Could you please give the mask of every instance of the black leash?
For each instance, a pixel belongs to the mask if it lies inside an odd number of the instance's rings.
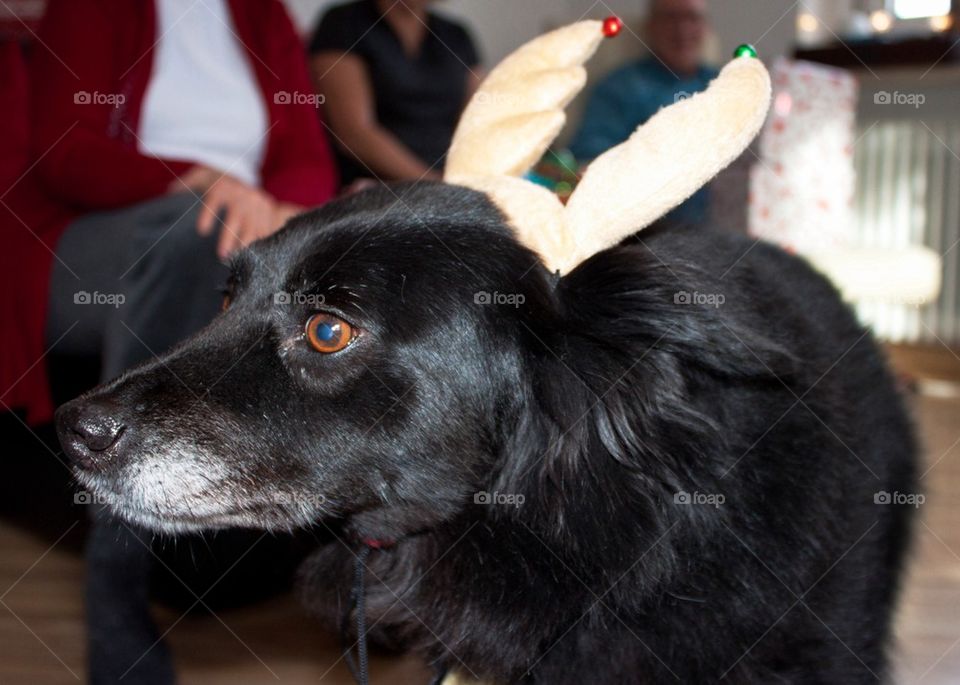
[[[356,555],[353,586],[350,595],[350,604],[342,619],[340,628],[345,660],[351,673],[358,685],[369,685],[369,667],[365,605],[365,578],[366,562],[373,548],[365,543]],[[355,613],[357,657],[354,661],[350,639],[350,614]],[[435,666],[436,673],[429,685],[441,685],[447,674],[447,667]]]
[[[356,556],[355,566],[354,581],[350,596],[350,606],[344,616],[341,625],[341,631],[344,647],[344,658],[354,678],[359,685],[369,685],[368,660],[365,607],[365,575],[366,561],[371,551],[370,546],[364,545]],[[349,624],[351,611],[355,613],[357,640],[357,660],[353,659],[352,648],[349,642]]]

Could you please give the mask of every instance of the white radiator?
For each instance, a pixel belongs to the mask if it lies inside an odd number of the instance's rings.
[[[955,346],[960,345],[960,299],[958,293],[960,264],[960,119],[921,119],[882,120],[861,128],[855,151],[857,178],[855,209],[858,245],[898,247],[914,244],[924,244],[943,256],[943,282],[941,296],[936,302],[920,307],[910,304],[864,303],[857,308],[861,319],[871,325],[880,338],[896,342],[942,342]]]

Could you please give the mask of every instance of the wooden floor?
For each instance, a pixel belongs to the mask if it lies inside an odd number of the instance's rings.
[[[945,350],[901,349],[891,352],[898,368],[913,375],[921,391],[931,391],[914,398],[914,409],[925,444],[924,486],[928,500],[920,509],[921,517],[913,559],[897,625],[899,644],[897,655],[898,684],[955,685],[960,682],[960,497],[960,385],[960,358]],[[40,685],[78,682],[84,678],[81,587],[83,566],[75,547],[56,541],[57,533],[45,537],[26,532],[25,527],[0,519],[0,685]],[[219,612],[218,616],[182,617],[166,610],[156,613],[174,652],[183,685],[210,685],[272,682],[347,685],[353,682],[340,658],[337,638],[321,631],[307,619],[291,597],[282,597],[251,608]],[[429,681],[429,674],[415,659],[375,658],[372,682],[418,685]],[[66,541],[72,534],[69,520],[61,527]]]

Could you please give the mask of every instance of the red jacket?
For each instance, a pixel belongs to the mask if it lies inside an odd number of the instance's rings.
[[[0,323],[3,329],[0,347],[0,410],[25,408],[31,424],[48,420],[52,412],[45,367],[44,333],[51,263],[58,238],[71,220],[82,214],[134,204],[165,194],[171,182],[193,165],[191,161],[152,158],[138,153],[136,140],[143,98],[151,74],[156,33],[154,2],[123,0],[51,0],[30,59],[30,154],[19,165],[28,170],[12,187],[0,177]],[[335,174],[330,152],[322,133],[317,110],[309,104],[292,104],[278,93],[312,93],[303,46],[279,0],[227,0],[238,38],[245,48],[268,109],[268,140],[261,169],[262,187],[281,201],[311,206],[326,202],[335,193]],[[124,94],[124,104],[80,104],[83,93]],[[23,112],[0,112],[0,127],[16,131],[24,119]],[[6,99],[2,109],[25,107],[26,93]],[[4,146],[1,172],[12,164],[6,148],[17,149],[13,144]],[[16,79],[0,84],[0,91],[18,88]]]

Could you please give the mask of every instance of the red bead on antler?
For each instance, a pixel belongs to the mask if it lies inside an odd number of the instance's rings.
[[[621,31],[624,25],[622,20],[616,16],[610,16],[603,20],[603,33],[606,37],[611,38],[617,36]]]

